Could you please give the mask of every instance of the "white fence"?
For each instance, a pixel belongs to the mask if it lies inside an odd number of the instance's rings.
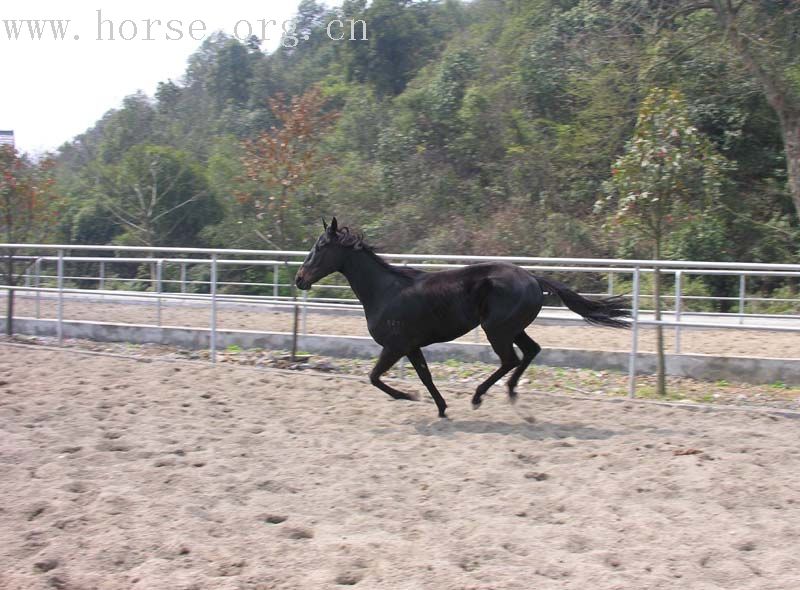
[[[258,304],[291,308],[294,312],[294,341],[305,332],[305,318],[308,310],[363,311],[348,286],[336,275],[298,297],[292,279],[306,255],[306,251],[288,251],[65,245],[0,244],[0,257],[13,256],[19,270],[24,267],[21,284],[3,288],[35,293],[37,319],[42,293],[57,297],[57,332],[60,343],[63,338],[63,313],[65,296],[95,295],[154,300],[157,307],[157,325],[161,325],[161,309],[164,302],[176,300],[205,302],[209,307],[210,357],[215,362],[217,350],[217,312],[220,302]],[[634,393],[639,326],[660,324],[675,329],[675,352],[680,353],[680,328],[743,329],[800,332],[800,313],[761,312],[752,308],[779,305],[798,308],[800,299],[763,297],[747,292],[750,282],[768,277],[789,277],[800,280],[800,264],[778,264],[559,258],[400,254],[382,254],[390,262],[427,270],[454,268],[477,262],[502,261],[514,263],[532,271],[583,275],[568,282],[583,282],[604,287],[583,295],[622,295],[630,298],[632,319],[629,368],[629,392]],[[686,291],[686,278],[714,275],[736,277],[737,296],[690,295]],[[656,269],[666,278],[662,301],[666,310],[659,322],[643,309],[649,295],[641,292],[644,278]],[[539,317],[581,322],[577,315],[564,313],[564,308],[545,307]],[[733,310],[728,312],[689,310],[690,305],[724,300]],[[146,276],[136,276],[136,269],[146,269]]]

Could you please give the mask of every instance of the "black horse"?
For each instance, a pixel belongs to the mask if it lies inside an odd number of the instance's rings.
[[[309,253],[296,276],[296,287],[307,291],[317,281],[337,271],[344,275],[364,308],[370,334],[383,349],[370,376],[371,383],[396,399],[414,400],[418,398],[387,385],[379,379],[403,356],[407,356],[438,407],[439,417],[445,417],[447,404],[435,386],[421,349],[431,343],[452,341],[480,325],[502,365],[478,387],[472,399],[473,408],[479,406],[486,391],[509,371],[514,370],[507,384],[511,401],[515,399],[515,388],[522,374],[542,348],[524,330],[537,316],[543,304],[544,291],[556,295],[572,310],[592,324],[625,328],[628,323],[618,318],[629,317],[621,297],[614,297],[597,300],[586,299],[557,281],[534,276],[520,267],[502,262],[480,263],[453,270],[429,272],[391,265],[377,255],[361,236],[339,227],[334,217],[329,228],[323,221],[325,229]],[[514,350],[515,343],[523,353],[521,361]]]

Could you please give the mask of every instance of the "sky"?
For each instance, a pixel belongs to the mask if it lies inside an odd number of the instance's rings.
[[[18,150],[34,153],[53,150],[91,126],[108,110],[120,106],[123,98],[140,90],[152,96],[159,81],[179,80],[185,70],[187,59],[202,43],[202,38],[218,30],[246,37],[251,25],[256,35],[264,29],[269,40],[263,42],[262,49],[273,50],[280,42],[281,24],[294,16],[299,0],[228,0],[211,3],[181,0],[160,1],[146,0],[111,2],[107,0],[3,0],[0,6],[0,129],[14,130]],[[27,20],[62,20],[63,40],[54,39],[52,23],[44,23],[41,39],[31,39]],[[329,1],[324,3],[333,7],[341,2]]]

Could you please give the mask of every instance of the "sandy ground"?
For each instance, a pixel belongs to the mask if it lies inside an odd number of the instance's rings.
[[[717,355],[800,359],[800,338],[797,333],[742,330],[713,330],[683,329],[681,335],[681,352]],[[630,331],[596,327],[583,324],[563,326],[542,325],[535,323],[528,330],[529,334],[545,348],[571,348],[630,351],[631,343]],[[157,314],[155,305],[108,303],[90,303],[67,300],[64,307],[64,318],[74,320],[157,324]],[[218,312],[218,325],[221,329],[292,332],[293,315],[288,312],[261,311],[254,307],[238,308],[221,307]],[[308,312],[306,323],[306,333],[369,336],[364,317],[325,315]],[[199,306],[171,305],[165,303],[162,309],[162,325],[204,327],[209,325],[209,309]],[[639,351],[655,351],[655,337],[653,329],[640,330]],[[35,317],[35,305],[33,300],[19,298],[15,315]],[[41,317],[57,317],[55,302],[43,301],[40,308]],[[664,331],[666,352],[674,352],[675,340],[674,328]],[[466,335],[460,340],[470,342],[486,342],[483,331]]]
[[[517,406],[507,404],[501,390],[493,390],[479,411],[469,409],[469,391],[445,390],[452,419],[440,422],[431,403],[395,402],[359,379],[182,363],[148,362],[0,345],[0,589],[311,589],[350,586],[373,589],[685,589],[790,590],[800,586],[800,453],[797,419],[757,412],[694,410],[636,402],[586,401],[521,392]]]

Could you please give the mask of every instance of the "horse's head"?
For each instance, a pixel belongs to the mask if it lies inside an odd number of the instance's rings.
[[[329,227],[323,219],[324,230],[310,251],[296,275],[295,282],[298,288],[302,290],[308,290],[315,283],[325,277],[341,269],[347,249],[344,245],[340,244],[340,236],[337,221],[334,216]]]

